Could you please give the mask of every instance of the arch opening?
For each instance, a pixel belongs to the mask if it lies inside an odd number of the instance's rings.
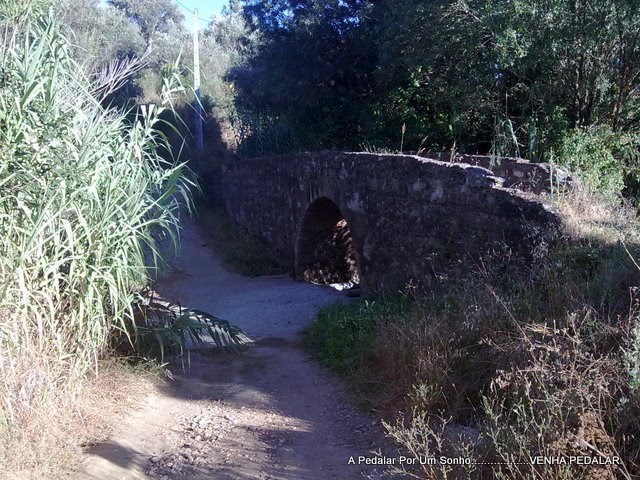
[[[312,283],[329,284],[339,284],[343,289],[359,284],[359,276],[354,245],[350,229],[343,214],[335,203],[326,197],[321,197],[310,204],[304,216],[297,243],[296,254],[296,276]]]

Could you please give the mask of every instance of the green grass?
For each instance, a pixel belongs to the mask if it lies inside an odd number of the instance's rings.
[[[198,221],[211,240],[213,247],[228,267],[243,275],[253,277],[282,274],[287,272],[287,268],[272,250],[258,237],[231,219],[222,209],[204,206],[199,210]]]
[[[390,299],[368,299],[345,303],[338,303],[321,309],[316,319],[304,332],[304,338],[305,344],[321,362],[342,375],[352,376],[360,369],[367,368],[367,362],[374,352],[376,332],[380,326],[390,322],[396,321],[401,317],[407,317],[413,312],[415,305],[409,298],[402,296],[397,296]]]

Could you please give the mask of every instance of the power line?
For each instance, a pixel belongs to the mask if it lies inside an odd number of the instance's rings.
[[[186,10],[192,14],[195,14],[195,11],[190,9],[190,8],[185,5],[179,0],[175,0],[176,2]]]
[[[177,4],[178,4],[184,9],[190,13],[190,14],[195,15],[195,10],[190,9],[190,8],[185,5],[179,0],[175,0]],[[199,21],[203,22],[208,25],[209,23],[208,21],[202,18],[198,18]]]

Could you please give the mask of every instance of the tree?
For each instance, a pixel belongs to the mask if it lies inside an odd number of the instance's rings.
[[[190,51],[190,37],[183,25],[184,18],[177,5],[173,0],[109,0],[109,5],[116,9],[129,20],[130,24],[138,29],[143,42],[144,48],[141,55],[144,59],[146,67],[140,73],[136,81],[141,90],[137,97],[143,102],[154,102],[158,100],[162,86],[162,78],[181,56],[183,52]],[[187,72],[188,64],[184,63],[179,66],[179,70]],[[183,62],[189,60],[183,57]]]
[[[240,69],[246,62],[247,57],[254,54],[260,41],[259,34],[250,31],[242,12],[242,5],[238,0],[230,1],[229,7],[225,7],[222,15],[214,17],[208,25],[200,39],[201,45],[201,60],[202,90],[205,95],[209,96],[217,110],[217,114],[225,117],[234,116],[234,96],[233,87],[227,78],[232,69]]]
[[[145,45],[138,28],[132,24],[122,12],[110,6],[100,5],[99,0],[67,0],[60,5],[59,16],[73,48],[74,57],[86,66],[87,70],[93,71],[114,60],[120,60],[126,57],[140,56],[144,50]]]
[[[173,0],[109,0],[109,4],[119,9],[134,23],[139,27],[142,35],[148,47],[152,44],[157,33],[166,33],[171,31],[173,26],[174,27],[182,24],[184,18],[177,5]]]
[[[628,129],[638,127],[638,85],[640,50],[640,5],[632,0],[579,0],[568,2],[561,0],[445,0],[422,2],[414,0],[387,0],[379,4],[376,11],[380,58],[379,85],[381,97],[396,101],[395,109],[413,119],[426,112],[428,120],[423,126],[434,144],[441,146],[447,140],[471,151],[493,151],[543,158],[569,130],[600,125]],[[450,128],[450,138],[443,134],[445,128],[434,128],[439,122]]]
[[[369,42],[361,34],[367,31],[360,27],[365,20],[368,3],[360,0],[341,1],[281,0],[266,2],[252,0],[244,6],[245,18],[254,31],[259,31],[264,42],[249,62],[250,70],[244,70],[234,79],[241,92],[240,104],[242,109],[253,113],[256,123],[273,131],[274,124],[281,130],[289,131],[299,145],[308,148],[344,147],[362,138],[359,119],[360,105],[368,88],[371,73],[375,64]]]

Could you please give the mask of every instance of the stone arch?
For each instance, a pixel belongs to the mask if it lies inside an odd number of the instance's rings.
[[[319,197],[309,204],[305,213],[298,233],[295,251],[295,269],[296,277],[315,283],[327,284],[351,282],[355,284],[359,283],[359,274],[354,243],[349,225],[337,204],[327,197]]]

